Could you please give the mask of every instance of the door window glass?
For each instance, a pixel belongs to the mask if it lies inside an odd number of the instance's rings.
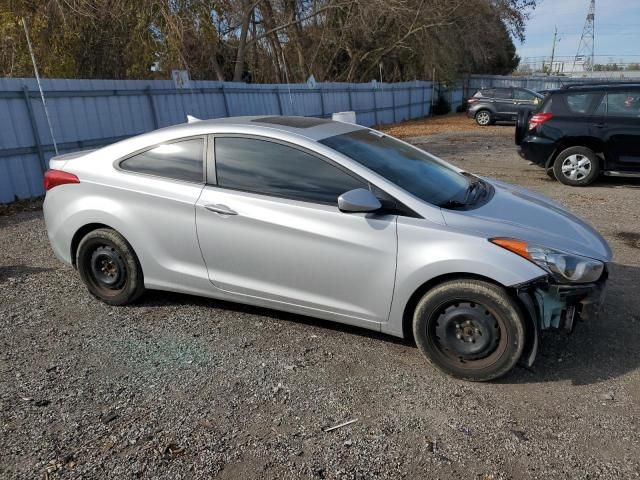
[[[315,156],[294,148],[273,142],[254,139],[231,137],[215,138],[215,155],[217,184],[222,187],[310,202],[337,205],[337,198],[345,192],[358,188],[368,188],[368,185],[327,162]]]
[[[570,111],[575,114],[587,114],[591,105],[598,93],[575,93],[566,95],[567,106]]]
[[[621,116],[640,117],[640,91],[631,91],[627,92],[609,92],[607,96],[607,116]]]
[[[597,108],[595,112],[593,113],[596,115],[606,115],[607,111],[607,99],[608,95],[606,94],[605,94],[599,103]]]
[[[512,94],[512,90],[509,88],[496,88],[495,91],[495,98],[502,99],[511,99],[513,95]]]
[[[532,101],[532,102],[538,98],[532,93],[525,90],[515,89],[514,90],[514,98],[518,100],[521,100]]]
[[[120,163],[120,167],[125,170],[192,182],[203,182],[203,159],[204,141],[201,137],[177,142],[162,144],[141,153],[132,156]]]

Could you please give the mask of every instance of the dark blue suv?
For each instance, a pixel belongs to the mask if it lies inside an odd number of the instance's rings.
[[[590,184],[601,174],[612,176],[640,177],[640,83],[616,83],[612,84],[593,84],[573,85],[549,92],[539,109],[532,112],[520,112],[516,126],[516,142],[520,147],[519,152],[522,157],[544,168],[548,175],[567,185],[582,186]]]

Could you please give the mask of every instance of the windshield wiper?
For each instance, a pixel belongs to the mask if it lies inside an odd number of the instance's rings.
[[[464,208],[475,203],[482,197],[486,195],[488,192],[487,188],[484,182],[476,177],[469,175],[469,184],[464,192],[464,201],[454,197],[438,205],[439,207],[453,209]]]
[[[463,208],[469,205],[465,202],[453,199],[450,199],[446,201],[439,204],[438,206],[442,208],[454,209],[459,208]]]
[[[480,197],[486,195],[487,191],[486,186],[482,180],[475,178],[468,186],[466,190],[465,197],[465,204],[472,204],[476,202]],[[473,197],[474,192],[477,192]]]

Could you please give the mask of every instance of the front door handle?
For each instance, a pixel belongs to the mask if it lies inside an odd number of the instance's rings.
[[[605,123],[601,122],[599,123],[595,123],[593,126],[597,128],[603,128],[605,127]]]
[[[237,215],[238,213],[230,208],[224,205],[218,204],[208,204],[210,205],[205,205],[204,208],[210,211],[223,215]]]

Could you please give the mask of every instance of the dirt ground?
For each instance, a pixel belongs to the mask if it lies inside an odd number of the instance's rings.
[[[518,184],[552,197],[592,223],[609,241],[615,253],[604,315],[595,322],[579,324],[573,335],[548,334],[533,369],[518,368],[501,381],[479,385],[455,380],[430,369],[413,344],[371,332],[289,314],[175,294],[149,292],[134,306],[117,308],[99,303],[87,293],[74,270],[58,263],[48,245],[41,211],[29,209],[0,216],[0,478],[279,478],[367,479],[371,478],[510,479],[631,479],[640,477],[640,309],[640,182],[603,180],[586,189],[564,187],[515,155],[512,126],[477,128],[463,117],[400,126],[418,145],[470,171]],[[464,130],[437,125],[441,121],[458,122]],[[322,430],[349,420],[358,421],[329,432]]]

